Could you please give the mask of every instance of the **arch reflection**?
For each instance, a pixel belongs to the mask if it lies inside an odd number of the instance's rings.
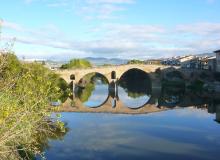
[[[106,77],[103,75],[99,73],[93,72],[95,73],[90,73],[81,78],[75,88],[75,94],[78,99],[82,102],[84,106],[94,108],[100,107],[103,103],[105,103],[108,98],[108,85],[109,83]]]
[[[148,74],[148,73],[145,72],[139,69],[134,68],[127,71],[123,74],[119,80],[118,85],[118,94],[119,96],[121,101],[129,108],[135,109],[139,108],[143,106],[150,100],[151,96],[152,89],[151,80]]]

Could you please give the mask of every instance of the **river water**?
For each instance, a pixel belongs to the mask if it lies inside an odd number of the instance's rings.
[[[46,157],[50,160],[83,160],[90,159],[101,160],[144,159],[195,159],[218,159],[220,152],[220,125],[214,121],[216,115],[207,113],[206,110],[191,108],[187,108],[177,109],[155,113],[138,115],[117,114],[95,113],[62,113],[62,120],[67,123],[70,130],[65,136],[63,140],[58,140],[50,141],[49,144],[50,148],[46,150]]]
[[[152,160],[170,159],[187,160],[185,159],[202,160],[215,160],[220,158],[220,106],[218,100],[200,98],[197,94],[186,93],[182,89],[175,86],[176,87],[164,87],[160,93],[160,97],[156,97],[154,102],[157,107],[166,107],[158,112],[143,114],[131,114],[93,113],[83,113],[65,112],[61,113],[63,122],[67,123],[68,133],[58,140],[49,140],[49,146],[45,151],[45,157],[50,160],[88,160],[92,159],[97,160],[139,160],[154,159]],[[125,105],[131,109],[139,108],[150,101],[153,96],[151,90],[148,85],[144,86],[146,82],[143,77],[139,77],[138,83],[134,83],[132,76],[125,82],[126,76],[119,81],[117,93],[113,93],[113,97],[118,97],[115,99],[122,101]],[[87,107],[95,109],[103,104],[110,95],[108,93],[108,83],[103,79],[99,75],[97,79],[92,78],[92,82],[87,80],[85,84],[77,89],[77,96],[83,103]],[[141,84],[140,79],[144,81],[142,85],[137,84]],[[92,76],[87,76],[91,79]]]

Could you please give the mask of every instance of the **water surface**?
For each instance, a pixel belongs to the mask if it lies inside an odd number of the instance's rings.
[[[208,113],[206,109],[198,109],[190,107],[149,114],[138,115],[116,114],[94,113],[62,113],[63,121],[67,122],[70,131],[67,133],[62,141],[53,140],[49,142],[50,148],[46,152],[46,157],[50,160],[74,160],[72,159],[81,160],[94,159],[98,160],[139,159],[188,159],[218,159],[220,148],[220,125],[214,121],[216,115]]]
[[[110,82],[102,75],[96,73],[88,74],[79,82],[79,86],[76,90],[76,97],[80,99],[86,109],[86,112],[95,110],[102,106],[107,107],[103,104],[109,100],[114,102],[109,111],[120,111],[122,108],[124,114],[98,113],[62,113],[62,121],[66,122],[68,131],[60,140],[49,140],[49,147],[45,151],[45,155],[48,160],[88,160],[92,159],[99,160],[144,160],[148,159],[153,160],[170,159],[187,160],[185,159],[202,160],[214,160],[220,158],[220,123],[220,101],[212,97],[206,98],[202,97],[199,93],[194,93],[186,90],[185,84],[180,80],[175,83],[171,82],[164,82],[160,91],[156,92],[152,88],[152,83],[149,75],[144,72],[137,69],[133,69],[124,73],[119,80]],[[124,108],[134,111],[141,111],[135,113],[147,113],[145,114],[125,114],[130,112]],[[143,106],[146,112],[141,112]]]

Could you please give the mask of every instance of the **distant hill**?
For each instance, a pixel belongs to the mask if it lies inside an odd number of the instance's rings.
[[[106,64],[111,64],[116,65],[125,64],[129,61],[128,60],[116,58],[110,58],[112,59],[104,58],[99,58],[89,57],[85,57],[87,58],[83,58],[89,61],[94,65],[98,66]]]
[[[110,66],[110,64],[115,65],[127,64],[128,60],[115,58],[107,59],[109,58],[97,58],[91,57],[87,57],[85,58],[81,58],[87,60],[93,65],[96,66],[100,66],[105,64],[109,64]],[[54,66],[58,67],[59,65],[59,67],[63,65],[64,64],[68,63],[70,61],[59,60],[55,59],[53,60],[45,60],[46,63],[50,66]]]

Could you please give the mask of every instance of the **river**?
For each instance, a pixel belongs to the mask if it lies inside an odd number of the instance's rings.
[[[68,128],[68,132],[58,140],[50,140],[48,146],[45,150],[45,157],[49,160],[88,160],[92,159],[97,160],[142,160],[151,159],[155,160],[168,159],[173,159],[184,160],[188,159],[199,160],[214,160],[220,158],[220,107],[218,99],[210,99],[204,98],[190,92],[186,93],[184,89],[175,85],[175,87],[164,86],[158,97],[154,98],[155,108],[159,108],[154,112],[150,112],[142,114],[129,114],[125,112],[122,114],[105,113],[77,112],[61,112],[62,117],[61,120],[66,123],[66,127]],[[153,94],[150,86],[145,84],[149,84],[148,77],[125,77],[119,80],[117,93],[108,94],[108,84],[106,80],[98,75],[96,79],[92,76],[87,77],[91,80],[86,80],[84,86],[78,87],[76,95],[81,101],[85,108],[95,109],[101,107],[108,97],[116,98],[116,106],[111,106],[117,108],[117,103],[120,99],[129,109],[134,110],[152,101]],[[137,78],[137,83],[134,82]]]
[[[191,108],[183,108],[181,109],[177,109],[155,113],[138,115],[117,114],[95,113],[62,113],[62,120],[67,123],[70,130],[65,136],[63,140],[54,140],[49,142],[50,148],[45,151],[46,158],[50,160],[85,160],[90,159],[101,160],[144,159],[194,159],[214,159],[219,156],[220,146],[220,125],[214,121],[216,115],[207,113],[206,110]]]

